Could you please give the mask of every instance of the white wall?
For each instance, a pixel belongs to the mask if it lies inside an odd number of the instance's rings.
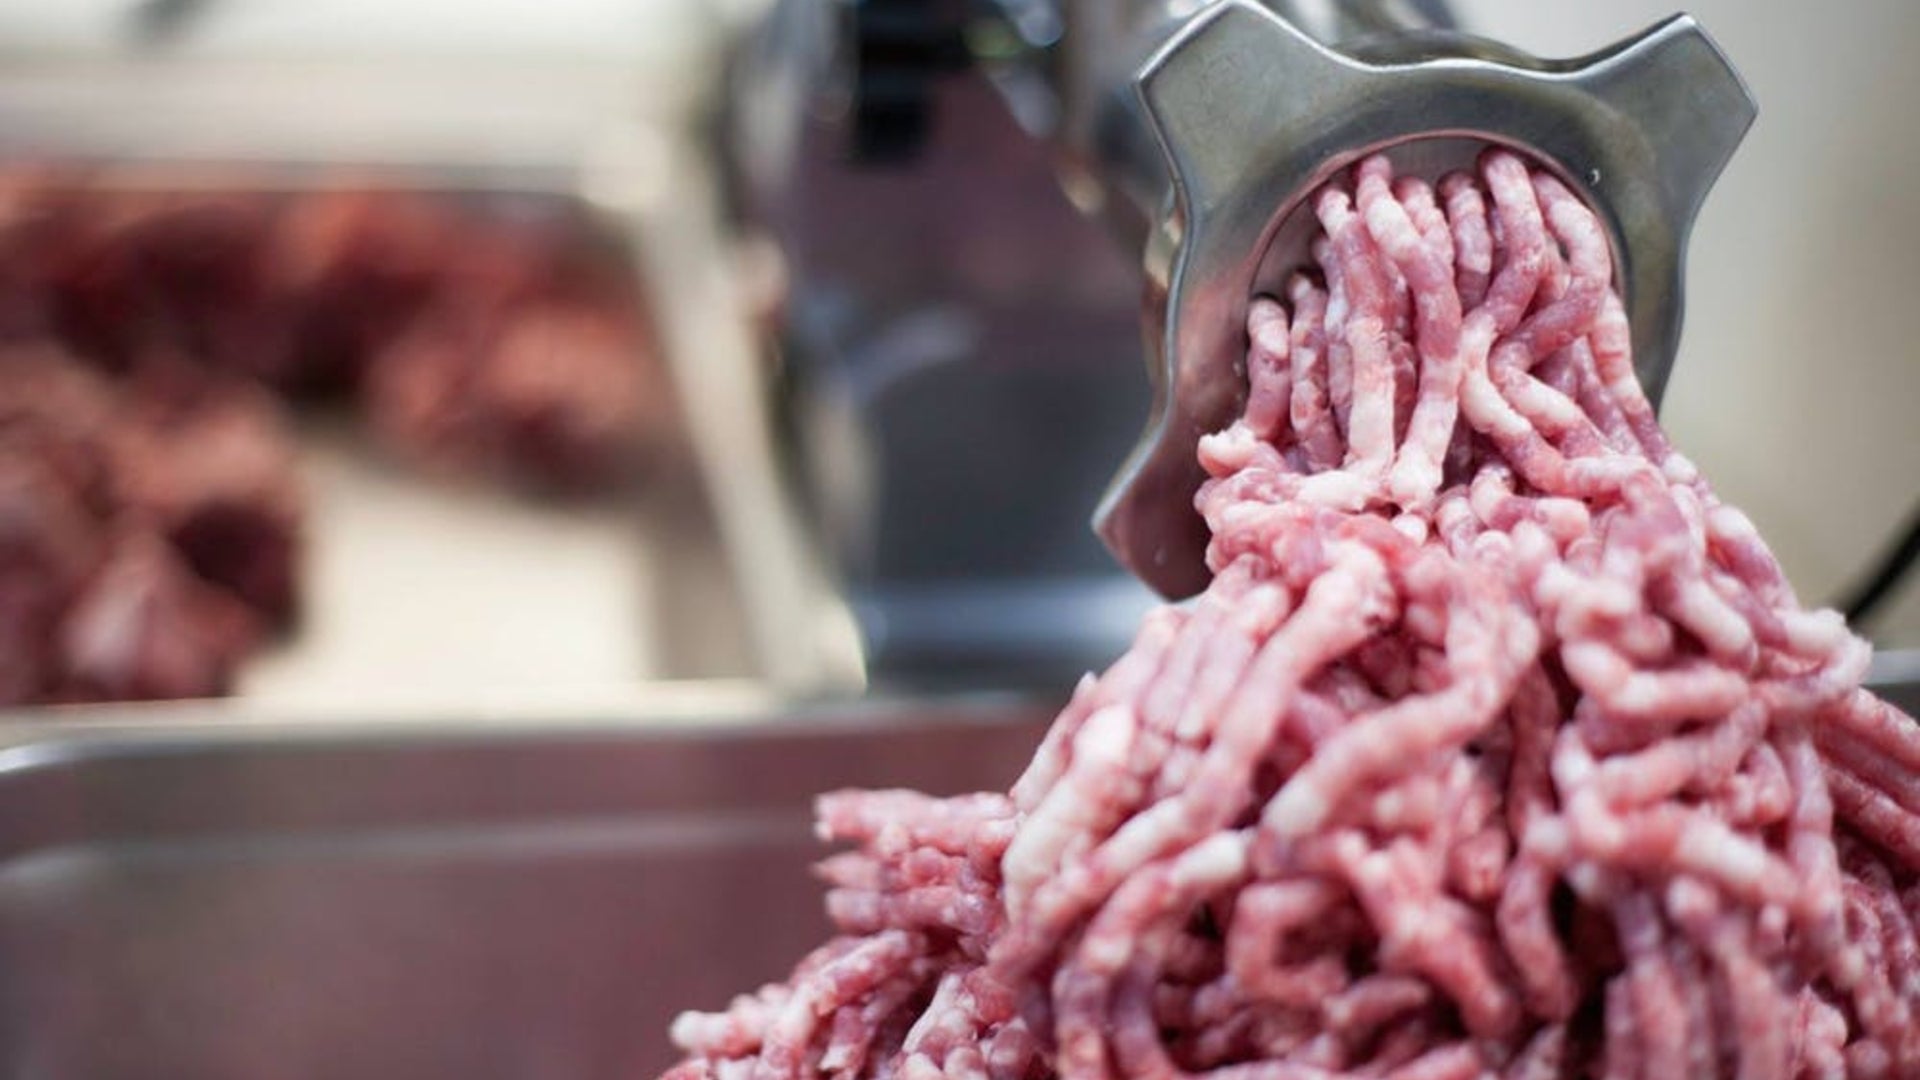
[[[1684,8],[1655,0],[1456,0],[1456,11],[1473,30],[1547,56],[1584,53],[1681,9],[1694,14],[1727,52],[1760,101],[1760,119],[1707,205],[1694,242],[1685,340],[1663,413],[1682,446],[1710,474],[1722,496],[1753,514],[1808,601],[1828,600],[1920,499],[1920,4],[1910,0],[1694,0]],[[1920,588],[1907,587],[1875,635],[1884,642],[1920,646]]]

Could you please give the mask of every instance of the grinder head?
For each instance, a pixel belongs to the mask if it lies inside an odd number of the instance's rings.
[[[1249,300],[1306,264],[1312,214],[1299,212],[1314,191],[1363,156],[1385,150],[1402,171],[1432,176],[1466,166],[1488,145],[1509,146],[1554,171],[1593,206],[1609,230],[1619,287],[1632,323],[1636,370],[1657,404],[1675,354],[1681,323],[1685,248],[1698,207],[1755,117],[1755,103],[1725,57],[1690,17],[1677,16],[1624,43],[1575,60],[1545,61],[1487,41],[1445,31],[1419,31],[1329,48],[1252,0],[1221,0],[1193,17],[1137,72],[1135,86],[1173,177],[1171,196],[1148,248],[1147,335],[1155,404],[1146,431],[1095,511],[1095,529],[1124,565],[1160,593],[1176,599],[1204,589],[1206,531],[1192,501],[1204,477],[1195,457],[1199,438],[1228,424],[1243,403],[1244,324]]]

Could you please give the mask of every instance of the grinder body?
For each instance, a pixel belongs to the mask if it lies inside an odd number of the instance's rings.
[[[902,626],[927,626],[935,640],[1017,650],[1079,638],[1058,655],[1072,668],[1122,642],[1142,604],[1080,548],[1057,567],[1036,558],[1037,528],[1057,538],[1063,509],[1082,514],[1090,487],[1060,487],[1090,473],[1095,453],[1124,463],[1093,510],[1095,530],[1119,564],[1163,597],[1186,597],[1206,584],[1205,532],[1191,500],[1201,480],[1194,446],[1238,410],[1246,303],[1304,263],[1305,196],[1366,153],[1392,152],[1405,172],[1465,167],[1488,144],[1518,149],[1556,172],[1594,205],[1609,232],[1642,380],[1657,402],[1678,341],[1686,237],[1702,199],[1754,117],[1753,102],[1725,59],[1691,20],[1681,16],[1585,58],[1550,62],[1456,31],[1444,6],[1401,1],[1215,0],[861,0],[847,6],[792,0],[780,7],[813,31],[810,68],[787,85],[827,85],[826,110],[802,110],[786,155],[764,153],[770,124],[739,159],[759,164],[742,189],[791,256],[796,301],[787,341],[803,432],[839,431],[802,457],[835,462],[813,487],[856,594],[869,589],[869,641],[902,641]],[[930,390],[919,417],[887,416],[911,383],[1072,369],[1050,400],[1017,374],[987,398]],[[1109,335],[1123,320],[1143,327],[1147,401],[1126,397],[1128,348]],[[1118,263],[1063,217],[1060,196],[1117,240]],[[1148,417],[1130,452],[1117,453],[1112,407]],[[993,457],[1000,450],[1000,475],[965,491],[940,486]],[[1044,600],[1037,576],[1100,583]],[[1007,107],[997,123],[980,115],[982,78]],[[932,669],[952,669],[957,657],[943,646],[918,651]],[[894,573],[934,548],[945,554],[901,579]],[[938,85],[943,71],[967,68],[965,90]],[[793,66],[789,64],[749,63],[750,81]],[[887,597],[926,601],[910,619]],[[866,172],[862,158],[885,161],[892,174]],[[1093,321],[1073,326],[1075,302]]]

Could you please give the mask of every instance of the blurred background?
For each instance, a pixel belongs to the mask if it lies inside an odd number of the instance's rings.
[[[99,625],[128,621],[82,587],[121,548],[157,619],[201,624],[191,656],[47,657],[0,692],[14,702],[241,693],[262,703],[610,688],[663,678],[760,677],[772,663],[799,680],[855,685],[871,670],[912,683],[1056,680],[1117,650],[1149,597],[1112,566],[1083,523],[1145,412],[1132,255],[1070,209],[1049,160],[980,76],[928,79],[909,153],[839,112],[818,19],[765,30],[766,1],[584,0],[537,4],[85,0],[64,5],[0,3],[0,147],[7,155],[9,335],[18,354],[59,350],[77,359],[109,411],[189,395],[252,433],[252,475],[212,476],[177,418],[138,447],[93,448],[116,491],[89,528],[113,532],[64,594],[15,603],[15,639],[84,651],[47,629],[75,610]],[[1842,600],[1912,515],[1920,432],[1907,416],[1920,388],[1903,310],[1920,228],[1906,182],[1920,145],[1899,113],[1917,78],[1903,51],[1920,14],[1892,0],[1826,8],[1709,2],[1694,9],[1750,80],[1763,117],[1705,209],[1691,265],[1689,331],[1664,414],[1683,445],[1761,525],[1808,600]],[[672,355],[647,293],[684,287],[644,272],[674,243],[704,246],[739,302],[709,296],[703,316],[744,322],[755,371]],[[1469,1],[1454,6],[1463,25],[1544,55],[1575,55],[1651,23],[1666,7]],[[145,533],[168,537],[188,570],[220,587],[219,558],[277,583],[236,613],[135,559]],[[765,420],[761,461],[724,462],[685,421],[705,410]],[[1882,605],[1870,627],[1883,643],[1920,643],[1920,590],[1903,588]],[[654,234],[690,184],[712,205],[708,242]],[[161,455],[178,461],[136,480],[109,459]],[[803,664],[781,637],[839,635]],[[723,399],[681,401],[675,364]],[[757,494],[711,491],[729,473]]]
[[[812,792],[845,784],[1002,787],[1073,678],[1115,656],[1154,597],[1114,565],[1087,519],[1146,416],[1139,255],[1077,209],[1044,130],[1047,105],[999,62],[963,72],[931,28],[959,5],[866,0],[0,0],[0,1075],[31,1077],[645,1077],[667,1060],[665,1017],[773,975],[819,933],[805,808]],[[1686,331],[1663,417],[1727,500],[1751,512],[1809,603],[1851,600],[1920,511],[1920,353],[1909,308],[1920,270],[1918,5],[1901,0],[1700,0],[1690,6],[1750,83],[1761,117],[1707,203],[1692,245]],[[1459,0],[1447,6],[1467,29],[1552,57],[1596,50],[1674,10],[1645,0]],[[1882,648],[1882,684],[1920,697],[1920,583],[1904,581],[1860,625]],[[1007,0],[1033,40],[1046,40],[1053,3]],[[1018,41],[973,34],[975,57],[1018,60]]]
[[[1134,255],[1073,210],[1014,87],[926,62],[897,85],[866,77],[831,4],[609,0],[463,5],[440,1],[85,0],[0,4],[0,153],[7,154],[5,288],[15,500],[41,533],[20,539],[1,699],[22,703],[239,694],[264,706],[626,690],[662,680],[782,678],[801,686],[1050,684],[1117,652],[1151,597],[1113,566],[1084,523],[1145,414]],[[1691,262],[1689,328],[1664,416],[1731,501],[1750,509],[1809,601],[1844,601],[1915,513],[1920,377],[1903,311],[1920,232],[1907,184],[1920,144],[1900,113],[1919,79],[1903,51],[1920,14],[1892,0],[1823,7],[1709,1],[1696,8],[1760,98],[1763,117],[1706,207]],[[1544,55],[1576,55],[1652,23],[1666,7],[1465,0],[1454,11],[1463,25]],[[1883,644],[1920,644],[1920,589],[1896,589],[1867,625]],[[54,443],[86,477],[43,475]]]

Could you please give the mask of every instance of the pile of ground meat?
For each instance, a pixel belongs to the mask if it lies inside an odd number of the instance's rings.
[[[258,388],[206,379],[190,369],[146,370],[121,385],[57,350],[18,347],[0,352],[0,704],[172,698],[222,693],[245,656],[295,614],[295,563],[301,512],[292,448],[275,402]]]
[[[1805,612],[1748,519],[1719,501],[1662,432],[1635,378],[1603,228],[1567,187],[1506,153],[1489,153],[1475,172],[1428,185],[1371,158],[1317,195],[1316,269],[1251,305],[1245,414],[1201,445],[1213,583],[1195,602],[1151,614],[1129,654],[1079,688],[1010,792],[940,800],[905,791],[833,793],[819,803],[821,835],[857,845],[821,864],[838,936],[803,960],[787,980],[672,1026],[685,1057],[671,1080],[1168,1078],[1200,1073],[1223,1080],[1920,1076],[1920,725],[1858,687],[1870,652],[1832,612]]]
[[[481,475],[542,493],[600,494],[632,481],[669,423],[670,405],[627,263],[580,222],[544,204],[507,200],[482,205],[393,190],[351,189],[273,194],[121,189],[77,171],[16,169],[0,175],[0,704],[199,697],[227,693],[244,658],[296,619],[303,515],[289,409],[345,405],[364,416],[377,439],[406,462],[457,477]]]
[[[0,180],[0,337],[55,343],[111,374],[184,361],[219,377],[256,382],[295,402],[345,399],[363,411],[381,442],[407,460],[442,472],[489,475],[540,491],[600,489],[626,480],[665,420],[666,398],[651,360],[652,336],[627,262],[581,219],[555,204],[506,197],[461,200],[405,191],[348,187],[292,194],[120,190],[76,175]]]

